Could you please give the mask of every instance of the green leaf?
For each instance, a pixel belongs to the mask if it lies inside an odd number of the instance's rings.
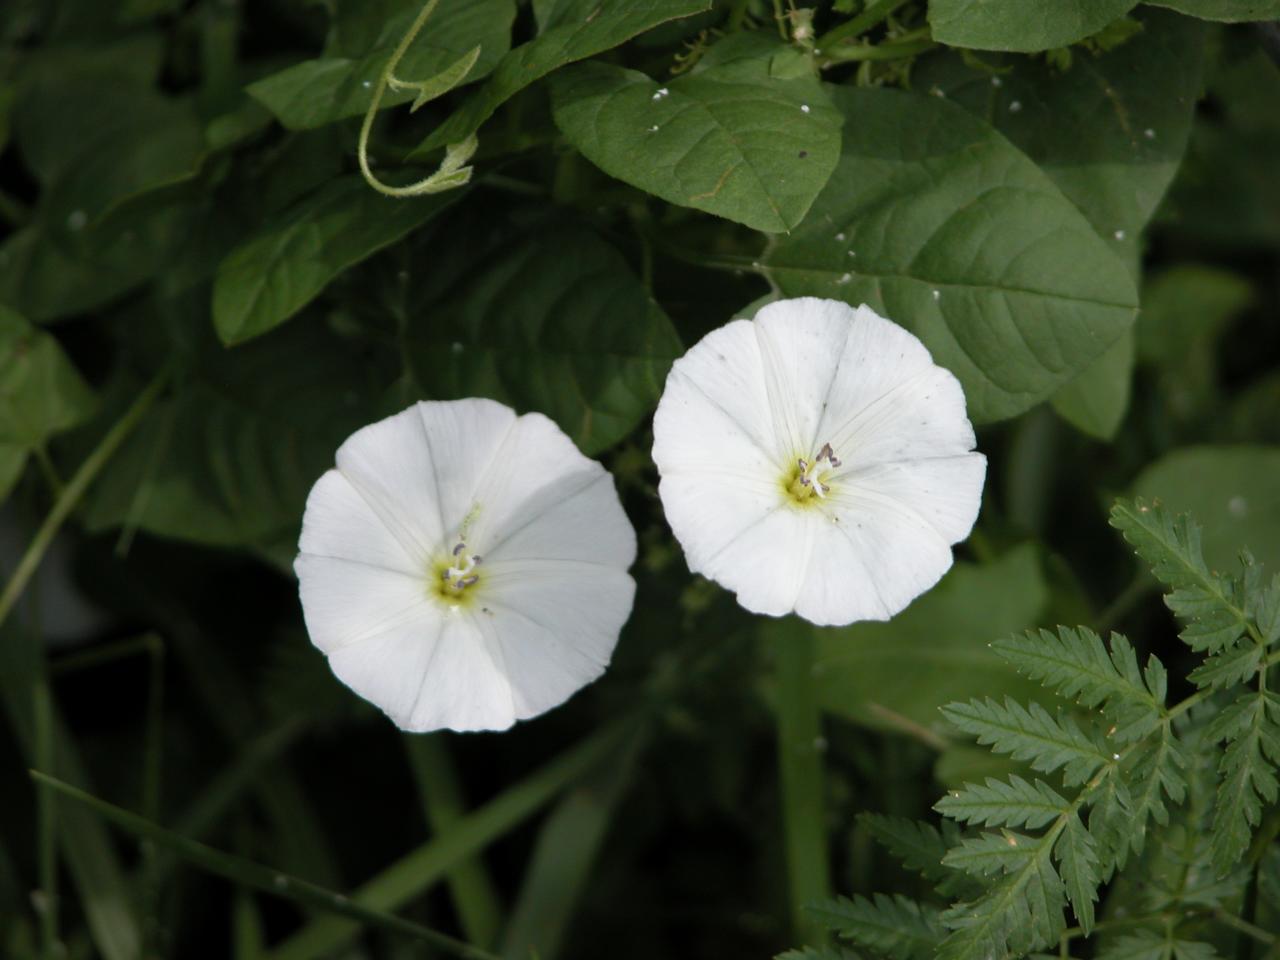
[[[219,265],[213,292],[213,319],[220,339],[230,346],[266,333],[292,316],[318,295],[340,273],[423,225],[462,196],[459,192],[408,199],[390,199],[373,191],[359,176],[336,179],[289,209],[284,215],[235,248]]]
[[[1280,446],[1255,445],[1185,447],[1172,452],[1146,467],[1133,482],[1134,495],[1149,499],[1158,499],[1171,511],[1191,513],[1204,528],[1203,549],[1205,560],[1211,570],[1224,571],[1235,567],[1241,546],[1247,546],[1261,564],[1273,571],[1280,568],[1280,485],[1273,481],[1280,471]]]
[[[535,240],[519,243],[491,256],[487,269],[462,281],[453,297],[432,312],[429,323],[412,322],[408,333],[410,366],[426,394],[438,398],[488,396],[521,410],[539,410],[555,420],[588,456],[609,447],[631,431],[656,404],[670,364],[682,349],[672,324],[617,251],[588,230],[577,227],[544,230]]]
[[[1280,798],[1280,783],[1276,768],[1280,763],[1280,695],[1266,690],[1243,694],[1214,719],[1207,735],[1214,740],[1227,739],[1227,746],[1219,764],[1220,782],[1214,806],[1211,840],[1213,867],[1220,877],[1237,867],[1251,840],[1253,829],[1260,823],[1265,805],[1271,808]]]
[[[1135,356],[1135,343],[1131,328],[1102,355],[1073,380],[1057,391],[1052,397],[1053,409],[1071,424],[1090,436],[1105,440],[1112,439],[1122,422],[1129,405]]]
[[[1007,837],[993,837],[994,846],[1003,844],[1011,850],[1021,845],[1029,848],[1013,871],[1004,876],[988,893],[974,901],[956,904],[941,915],[942,922],[954,931],[939,948],[934,960],[989,960],[993,957],[1018,956],[1056,942],[1064,928],[1063,910],[1066,900],[1065,890],[1051,863],[1049,843],[1033,841],[1011,834]]]
[[[1114,834],[1109,834],[1102,825],[1096,831],[1093,816],[1099,814],[1099,804],[1095,803],[1090,819],[1090,831],[1103,841],[1104,861],[1108,871],[1114,866],[1123,866],[1128,848],[1136,854],[1142,852],[1151,820],[1162,826],[1169,824],[1169,812],[1166,806],[1166,798],[1175,805],[1181,805],[1186,798],[1188,787],[1186,771],[1192,765],[1187,749],[1177,738],[1169,722],[1159,728],[1158,739],[1145,741],[1141,748],[1129,751],[1122,766],[1122,777],[1129,785],[1128,797],[1116,796],[1115,800],[1120,801]],[[1100,814],[1105,817],[1108,811],[1104,810]]]
[[[1247,682],[1257,674],[1266,648],[1247,637],[1243,642],[1211,655],[1198,667],[1189,674],[1189,679],[1201,688],[1218,689]]]
[[[769,233],[784,233],[799,224],[834,170],[840,153],[842,115],[832,107],[819,80],[812,74],[782,77],[773,71],[774,60],[788,56],[788,48],[776,42],[758,43],[759,34],[742,34],[716,45],[741,48],[739,55],[723,54],[714,65],[659,83],[638,72],[598,62],[584,64],[559,72],[551,81],[553,111],[558,128],[590,160],[610,175],[670,202],[699,209]]]
[[[1184,14],[1206,20],[1232,23],[1280,19],[1280,0],[1145,0],[1151,5],[1170,8]]]
[[[1101,882],[1101,876],[1097,844],[1078,817],[1073,814],[1067,821],[1064,829],[1057,840],[1054,852],[1057,859],[1066,891],[1077,919],[1086,937],[1092,930],[1095,919],[1094,905],[1098,898],[1098,888]]]
[[[947,45],[979,49],[1030,52],[1065,46],[1083,39],[1099,31],[1134,7],[1138,0],[932,0],[929,6],[929,21],[934,39]]]
[[[207,871],[237,884],[290,899],[321,911],[347,917],[422,942],[455,956],[480,960],[492,960],[492,955],[412,922],[364,907],[346,897],[305,881],[215,849],[170,831],[142,817],[106,802],[65,782],[37,771],[30,771],[33,779],[86,806],[115,825],[144,840],[150,841]]]
[[[1010,830],[1001,830],[999,834],[986,832],[974,837],[965,837],[955,846],[949,850],[943,861],[945,865],[962,870],[972,876],[980,878],[1014,873],[1023,869],[1045,845],[1041,838],[1036,838]]]
[[[876,841],[885,847],[905,867],[918,873],[931,883],[941,895],[949,897],[974,895],[972,885],[961,873],[943,866],[943,859],[952,845],[959,840],[958,829],[948,821],[943,821],[943,831],[929,823],[892,816],[865,813],[859,815],[859,822],[866,827]]]
[[[577,2],[566,5],[556,24],[544,30],[534,39],[512,50],[504,57],[485,84],[411,153],[410,160],[417,159],[448,144],[461,142],[474,133],[509,98],[558,68],[612,48],[657,25],[710,9],[711,0],[613,0],[607,4]]]
[[[1083,783],[1112,759],[1065,714],[1055,718],[1036,702],[1025,708],[1008,697],[1002,705],[989,698],[965,703],[952,703],[943,708],[943,715],[958,728],[994,750],[1025,762],[1041,773],[1051,773],[1062,767],[1064,783],[1068,786]]]
[[[1164,601],[1185,625],[1180,636],[1194,650],[1215,652],[1230,646],[1248,630],[1247,617],[1238,604],[1230,583],[1208,569],[1201,554],[1200,527],[1187,515],[1175,516],[1158,504],[1149,505],[1141,500],[1117,500],[1110,513],[1109,523],[1120,531],[1141,558],[1150,565],[1155,576],[1171,590]]]
[[[213,346],[207,356],[188,357],[168,397],[157,403],[86,496],[84,521],[91,531],[122,527],[209,545],[246,547],[289,563],[294,555],[303,505],[312,483],[333,464],[334,451],[344,438],[371,419],[372,399],[382,391],[387,375],[371,358],[353,364],[350,346],[312,322],[296,324],[230,354]]]
[[[861,896],[839,897],[812,905],[808,908],[821,922],[838,935],[879,954],[897,960],[929,960],[947,932],[938,919],[938,910],[900,895],[890,896],[878,893],[870,900]]]
[[[984,786],[968,784],[961,790],[951,792],[934,805],[934,809],[945,816],[969,825],[1036,828],[1044,827],[1063,813],[1071,804],[1041,780],[1030,782],[1016,775],[1011,775],[1006,782],[988,777]]]
[[[821,947],[805,947],[794,950],[790,950],[776,956],[774,960],[862,960],[857,954],[843,948]]]
[[[341,3],[321,58],[304,61],[249,85],[246,91],[266,107],[288,129],[307,129],[366,113],[375,84],[399,42],[422,7],[420,0],[366,0],[360,3]],[[512,0],[441,0],[395,70],[395,76],[411,85],[447,73],[453,80],[440,94],[460,83],[477,81],[489,74],[508,51],[516,7]],[[393,86],[382,96],[381,109],[415,100],[415,91],[408,87],[397,89]],[[469,57],[478,46],[474,61]]]
[[[1174,940],[1170,937],[1163,937],[1151,931],[1139,931],[1107,940],[1098,954],[1098,960],[1172,960]]]
[[[958,562],[937,586],[887,623],[859,623],[846,628],[818,630],[818,653],[814,683],[823,708],[867,726],[904,732],[908,726],[930,730],[938,725],[938,709],[942,704],[984,693],[1032,696],[1038,688],[1020,678],[990,650],[991,636],[1023,630],[1038,621],[1049,598],[1037,548],[1027,543],[984,565]]]
[[[844,141],[838,168],[804,223],[761,256],[762,272],[786,296],[813,295],[866,304],[910,329],[928,346],[936,361],[952,370],[964,385],[970,416],[981,423],[1022,413],[1075,377],[1115,342],[1134,321],[1137,297],[1128,269],[1049,179],[1004,138],[969,113],[943,99],[880,88],[837,87],[830,94],[845,116]]]
[[[1085,707],[1103,707],[1118,729],[1111,735],[1120,743],[1132,742],[1148,734],[1159,721],[1163,706],[1163,670],[1153,658],[1154,669],[1148,678],[1160,683],[1159,689],[1149,687],[1140,669],[1132,646],[1124,636],[1112,633],[1109,650],[1098,635],[1086,627],[1070,628],[1060,626],[1056,635],[1043,629],[996,641],[991,645],[994,652],[1024,673]]]
[[[52,335],[34,328],[22,316],[0,305],[0,356],[5,360],[0,366],[0,446],[7,447],[20,464],[22,454],[45,444],[49,438],[87,420],[96,410],[96,399],[93,392],[63,352],[58,342]],[[6,486],[0,481],[0,491]]]

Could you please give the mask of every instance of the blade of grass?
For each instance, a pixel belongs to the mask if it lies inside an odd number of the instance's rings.
[[[465,960],[496,960],[493,954],[407,920],[371,909],[330,890],[179,835],[151,821],[41,772],[31,770],[33,779],[56,790],[65,797],[78,802],[132,835],[171,850],[184,860],[236,884],[309,905],[324,912],[338,915],[428,944]]]
[[[618,804],[630,784],[648,730],[643,728],[591,771],[584,780],[559,801],[542,826],[503,943],[502,956],[511,960],[526,960],[530,957],[553,960],[560,950],[564,936],[594,866]]]
[[[57,818],[57,841],[97,951],[107,960],[136,960],[141,951],[140,929],[133,906],[126,895],[129,888],[114,849],[100,822],[85,810],[59,807]],[[35,713],[36,690],[46,682],[42,652],[38,637],[10,622],[0,635],[0,692],[14,736],[28,763],[37,761]],[[87,778],[76,746],[63,724],[55,703],[49,698],[47,732],[55,768],[65,780],[86,784]]]
[[[777,671],[777,711],[779,764],[793,934],[806,945],[820,945],[827,939],[822,927],[806,910],[806,905],[829,897],[829,867],[825,828],[821,720],[812,680],[815,640],[812,628],[793,616],[767,625],[763,630],[774,651]]]
[[[403,740],[422,803],[427,823],[433,837],[445,837],[465,814],[465,808],[456,772],[443,734],[425,735],[405,735]],[[476,856],[461,863],[447,874],[450,892],[463,929],[470,943],[487,947],[494,943],[501,921],[501,909],[498,894],[480,856]]]
[[[395,910],[427,890],[449,872],[538,811],[601,758],[615,750],[621,736],[629,730],[636,720],[622,721],[596,733],[456,823],[450,833],[421,846],[364,884],[355,894],[356,902],[374,910]],[[358,924],[327,916],[309,924],[270,954],[272,960],[308,960],[330,953],[359,933]]]

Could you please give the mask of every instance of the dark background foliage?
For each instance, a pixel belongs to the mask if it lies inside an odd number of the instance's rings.
[[[0,22],[0,495],[0,551],[7,575],[73,473],[157,374],[165,390],[91,485],[0,635],[0,954],[34,958],[55,936],[70,956],[417,956],[423,950],[373,921],[356,930],[313,908],[183,866],[164,845],[116,834],[84,807],[39,797],[25,770],[37,766],[209,845],[336,891],[382,890],[369,905],[519,957],[765,957],[795,943],[776,742],[774,652],[801,632],[814,647],[812,694],[821,708],[821,813],[836,890],[914,890],[917,882],[872,845],[859,811],[925,817],[940,790],[1009,767],[966,744],[937,711],[947,701],[1034,690],[986,651],[988,641],[1031,626],[1078,622],[1119,629],[1183,678],[1193,663],[1154,587],[1106,524],[1113,495],[1143,493],[1200,517],[1209,563],[1224,567],[1244,543],[1272,570],[1280,568],[1280,88],[1274,28],[1216,22],[1280,15],[1269,0],[1079,3],[1102,16],[1063,35],[1047,0],[1030,26],[1008,18],[987,25],[959,0],[903,3],[864,35],[886,58],[805,42],[809,14],[820,38],[869,5],[846,0],[800,9],[783,44],[767,3],[443,2],[400,72],[425,78],[481,44],[468,84],[416,112],[383,111],[373,139],[374,170],[393,183],[431,172],[433,132],[478,126],[476,80],[496,89],[469,187],[401,202],[377,196],[356,174],[355,140],[370,88],[419,4],[288,0],[6,0]],[[501,735],[405,737],[336,682],[305,637],[291,568],[304,496],[350,431],[419,399],[488,396],[549,415],[614,473],[641,542],[636,606],[607,677],[555,712]],[[723,590],[691,578],[660,513],[647,422],[671,360],[707,332],[774,293],[864,299],[916,331],[964,383],[990,469],[981,520],[948,579],[891,623],[825,631],[754,621]],[[733,126],[764,124],[742,151],[766,173],[760,186],[697,199],[669,176],[676,157],[716,179],[721,155],[647,144],[650,77]],[[504,52],[572,24],[574,55],[527,54],[547,80],[502,89]],[[927,255],[904,262],[933,213],[972,204],[992,223],[941,233]],[[991,280],[973,251],[1010,263],[1043,240],[1022,284]],[[909,272],[955,279],[963,303]],[[1264,916],[1280,917],[1280,891],[1263,884]],[[743,116],[729,116],[716,86],[732,86]],[[814,126],[787,141],[798,104]],[[1007,309],[1014,327],[992,333],[984,320]]]

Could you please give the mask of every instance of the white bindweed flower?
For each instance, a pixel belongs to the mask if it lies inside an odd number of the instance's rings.
[[[509,407],[486,399],[451,402],[424,402],[356,432],[337,450],[336,465],[314,485],[306,505],[296,567],[308,633],[341,681],[383,710],[401,728],[414,731],[503,729],[556,706],[604,671],[632,606],[635,584],[626,571],[635,558],[636,540],[608,472],[584,456],[554,423],[538,413],[518,417]]]
[[[673,365],[655,416],[653,456],[661,475],[659,491],[669,523],[685,551],[689,567],[732,590],[746,610],[776,616],[794,612],[818,625],[889,619],[939,580],[952,564],[951,545],[967,537],[978,513],[986,466],[967,417],[962,387],[950,372],[935,365],[921,341],[864,305],[856,310],[841,301],[800,298],[767,304],[752,320],[736,320],[709,334]]]

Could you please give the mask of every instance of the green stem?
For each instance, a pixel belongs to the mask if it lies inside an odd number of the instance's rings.
[[[167,368],[156,376],[83,463],[61,494],[22,557],[0,596],[0,626],[4,623],[15,604],[30,580],[64,521],[79,502],[92,482],[160,393],[169,375]]]
[[[830,896],[828,853],[825,829],[821,720],[812,678],[815,659],[815,639],[813,629],[793,617],[773,627],[768,634],[776,640],[778,751],[793,933],[805,944],[820,945],[826,938],[823,927],[808,914],[807,905]]]
[[[918,30],[903,35],[896,40],[875,45],[847,45],[834,48],[819,48],[823,51],[819,62],[824,66],[850,62],[885,61],[904,59],[915,56],[939,46],[928,34],[928,27],[923,27]]]
[[[817,48],[825,53],[830,53],[830,48],[844,40],[858,36],[884,21],[895,11],[906,4],[909,0],[872,0],[860,14],[835,27],[820,37],[816,43]]]
[[[434,837],[446,836],[465,815],[466,809],[455,768],[441,734],[429,735],[407,735],[403,738],[424,810],[425,819]],[[497,892],[481,858],[475,857],[457,864],[446,876],[460,921],[469,941],[477,946],[486,947],[494,943],[501,924],[501,911]]]
[[[41,471],[44,475],[47,483],[54,497],[60,496],[63,490],[63,482],[49,456],[45,446],[42,442],[31,449]]]
[[[37,848],[39,888],[39,914],[43,957],[49,960],[59,955],[58,916],[57,805],[53,791],[44,787],[37,787],[37,813],[38,831]],[[56,762],[53,711],[48,677],[42,674],[32,687],[35,739],[34,749],[35,763],[47,764],[46,769],[55,769]]]

